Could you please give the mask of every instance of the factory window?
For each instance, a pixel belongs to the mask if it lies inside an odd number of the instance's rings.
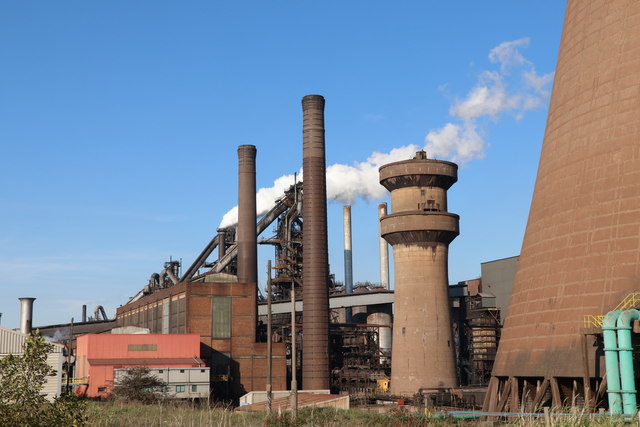
[[[159,368],[158,373],[162,374],[164,372],[162,371],[164,370],[160,369]]]
[[[205,370],[203,369],[202,368],[200,372],[202,373],[205,373]]]
[[[191,387],[191,391],[193,392],[197,392],[197,385],[192,385]]]
[[[177,393],[184,392],[185,390],[185,386],[183,385],[176,385],[176,391]]]
[[[107,387],[98,387],[98,393],[106,393],[107,389]]]
[[[228,339],[231,335],[231,297],[212,297],[212,339]]]
[[[182,369],[181,368],[180,373],[184,373],[185,371],[186,370]]]

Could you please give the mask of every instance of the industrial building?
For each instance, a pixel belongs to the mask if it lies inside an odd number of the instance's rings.
[[[20,312],[20,331],[15,331],[0,327],[0,359],[10,355],[18,356],[23,354],[28,335],[32,332],[33,304],[36,298],[28,297],[19,298],[21,307]],[[63,345],[56,343],[49,343],[53,346],[51,350],[47,355],[46,363],[56,372],[52,375],[46,377],[42,392],[49,401],[52,401],[62,393],[62,369],[65,358],[65,349]]]
[[[128,369],[143,367],[150,368],[150,373],[167,383],[166,395],[178,398],[209,399],[210,370],[200,358],[200,336],[193,334],[87,334],[77,338],[76,367],[76,390],[80,395],[105,398],[110,394],[119,377],[125,374]]]
[[[302,389],[338,392],[378,399],[421,394],[430,405],[478,406],[485,392],[484,411],[538,411],[544,406],[593,408],[608,406],[613,411],[635,409],[635,378],[640,364],[633,361],[632,332],[640,312],[630,311],[640,305],[640,101],[640,24],[640,5],[628,0],[569,0],[535,189],[521,255],[481,264],[482,278],[448,286],[448,246],[459,234],[459,216],[448,211],[447,191],[458,179],[458,166],[453,163],[429,158],[421,150],[412,158],[380,166],[380,182],[390,193],[391,209],[379,204],[381,286],[357,286],[353,281],[350,208],[344,207],[345,285],[337,283],[328,266],[327,240],[324,97],[311,95],[302,98],[304,182],[293,182],[268,213],[257,219],[255,195],[256,147],[244,144],[238,148],[238,224],[220,229],[184,273],[179,262],[171,260],[132,298],[117,310],[116,325],[141,327],[168,337],[196,334],[203,364],[209,367],[213,398],[237,401],[245,392],[283,391],[300,384]],[[267,334],[267,305],[257,294],[257,244],[273,246],[275,259],[268,276],[273,289],[271,334]],[[393,248],[395,291],[390,291],[388,244]],[[264,236],[271,223],[275,226],[273,236]],[[267,342],[272,343],[273,355],[268,359]],[[267,376],[268,360],[272,360],[271,379]]]
[[[64,360],[64,346],[56,343],[52,343],[52,351],[48,353],[46,362],[51,368],[55,370],[55,375],[46,378],[42,392],[49,401],[52,401],[61,394],[63,382],[62,375],[62,368]],[[0,327],[0,360],[10,354],[17,356],[23,354],[24,348],[28,334]]]

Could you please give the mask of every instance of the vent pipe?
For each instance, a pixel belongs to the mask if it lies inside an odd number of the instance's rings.
[[[33,303],[36,298],[28,297],[18,298],[21,304],[20,321],[20,332],[24,334],[30,334],[32,330]]]
[[[224,228],[219,228],[217,229],[218,237],[218,260],[222,260],[226,253],[226,229]]]
[[[381,227],[379,224],[379,229],[380,271],[380,280],[382,288],[388,290],[390,289],[389,282],[389,256],[388,243],[382,236],[381,231]],[[378,209],[379,221],[383,217],[387,215],[387,203],[381,203],[378,205]]]
[[[256,147],[252,145],[242,145],[238,147],[238,196],[237,255],[237,275],[239,283],[253,283],[257,284],[257,247],[256,224],[256,167],[255,163],[256,155]]]
[[[307,95],[302,99],[303,117],[303,170],[304,174],[303,199],[303,218],[304,222],[303,245],[303,342],[304,348],[302,386],[308,390],[320,390],[329,388],[329,348],[328,333],[329,325],[328,268],[326,190],[324,110],[325,100],[321,95]]]

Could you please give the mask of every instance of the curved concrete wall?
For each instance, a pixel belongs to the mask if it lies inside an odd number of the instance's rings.
[[[582,377],[581,342],[584,315],[602,315],[612,309],[629,293],[640,290],[640,2],[632,0],[569,0],[567,8],[554,85],[535,188],[514,287],[493,373],[497,376],[513,376]],[[590,376],[594,375],[594,348],[590,348]]]

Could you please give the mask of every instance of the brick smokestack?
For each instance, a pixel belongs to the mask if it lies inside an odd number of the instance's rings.
[[[303,329],[304,333],[303,344],[303,388],[308,390],[329,389],[328,331],[329,317],[328,286],[327,214],[325,158],[324,99],[321,95],[308,95],[302,99],[303,115],[303,215],[304,222],[303,245]]]
[[[256,224],[256,169],[255,165],[256,153],[256,147],[252,145],[242,145],[238,147],[238,208],[237,245],[238,249],[237,260],[237,274],[239,283],[257,283],[257,247]]]

